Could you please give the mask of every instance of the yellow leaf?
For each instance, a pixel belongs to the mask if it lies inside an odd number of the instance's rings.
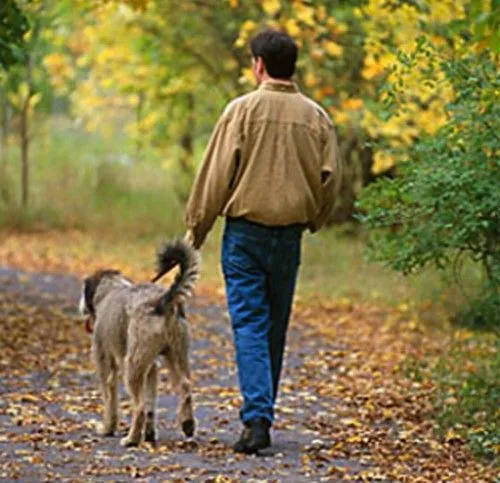
[[[28,82],[22,82],[19,86],[18,91],[19,95],[23,102],[28,98],[30,89],[27,83]]]
[[[362,423],[359,421],[353,418],[345,418],[341,420],[342,424],[353,427],[362,427]]]
[[[341,35],[347,31],[347,26],[344,24],[337,24],[334,29],[334,33],[337,35]]]
[[[313,93],[313,96],[316,100],[321,102],[325,97],[324,93],[322,89],[315,89]]]
[[[320,48],[313,48],[311,51],[311,57],[316,60],[320,60],[323,59],[324,55],[325,55],[324,50],[323,50]]]
[[[246,20],[242,25],[241,30],[246,32],[250,32],[254,30],[257,26],[256,22],[255,22],[251,20]]]
[[[233,7],[233,9],[238,7],[238,0],[229,0],[229,4],[232,9]]]
[[[363,106],[363,102],[361,99],[357,98],[351,98],[345,100],[341,102],[341,105],[342,109],[353,110],[358,110],[362,108]]]
[[[310,88],[316,86],[318,81],[317,78],[314,73],[310,72],[307,72],[304,79],[305,85]]]
[[[285,23],[285,28],[289,35],[293,37],[296,37],[300,35],[301,31],[300,27],[295,19],[288,19]]]
[[[317,7],[316,11],[316,15],[318,19],[318,20],[322,21],[326,18],[327,12],[326,7],[323,5],[321,5]]]
[[[246,68],[242,69],[242,74],[239,79],[240,84],[249,84],[253,86],[256,85],[256,81],[255,77],[251,68]]]
[[[83,55],[79,57],[78,57],[76,61],[76,65],[79,67],[85,67],[89,65],[91,61],[89,57],[90,56]]]
[[[446,442],[457,441],[462,439],[460,435],[452,428],[450,428],[447,432],[445,436],[445,440]]]
[[[352,443],[358,443],[362,441],[362,437],[358,435],[354,435],[348,438],[347,437],[347,442]]]
[[[391,168],[395,165],[395,158],[391,155],[386,152],[382,151],[377,151],[374,156],[374,162],[372,166],[372,170],[374,174],[378,174],[382,172],[386,171]]]
[[[301,3],[295,3],[295,14],[297,18],[301,21],[310,26],[315,26],[314,15],[314,8],[305,5]]]
[[[265,12],[270,15],[273,16],[281,9],[281,4],[280,0],[262,0],[262,7]]]
[[[40,102],[42,98],[42,94],[40,93],[36,93],[30,98],[29,103],[29,107],[32,109]]]
[[[66,63],[66,59],[65,58],[62,54],[58,53],[53,53],[48,55],[43,59],[43,63],[47,68],[51,69],[55,69],[59,68]]]
[[[342,55],[343,49],[340,45],[333,41],[327,41],[324,45],[325,51],[330,55],[334,57],[338,57]]]
[[[342,124],[347,124],[349,121],[349,116],[346,111],[339,110],[335,110],[333,113],[334,118],[336,123],[341,125]]]
[[[326,22],[326,26],[333,32],[335,29],[337,24],[335,18],[333,17],[329,17]]]
[[[253,21],[252,20],[248,20],[243,23],[243,24],[240,29],[240,33],[238,38],[235,42],[235,46],[239,48],[244,47],[251,33],[257,28],[257,24]]]

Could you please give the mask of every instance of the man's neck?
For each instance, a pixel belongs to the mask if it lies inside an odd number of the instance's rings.
[[[284,84],[288,85],[293,84],[293,81],[290,79],[281,79],[273,78],[268,75],[264,75],[261,81],[261,83],[268,82],[266,83]]]

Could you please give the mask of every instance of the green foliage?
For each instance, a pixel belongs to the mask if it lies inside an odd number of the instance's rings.
[[[437,414],[437,420],[443,435],[450,435],[449,430],[468,441],[471,448],[475,453],[489,459],[498,459],[498,448],[500,444],[500,385],[497,377],[500,372],[500,344],[497,337],[496,345],[490,346],[485,344],[481,337],[476,335],[455,342],[450,352],[441,358],[432,370],[432,378],[438,383],[435,399],[435,406]]]
[[[14,0],[3,0],[0,4],[0,67],[6,69],[15,63],[22,62],[24,58],[23,41],[23,37],[28,29],[28,22],[24,14],[19,8]]]
[[[406,275],[429,265],[434,265],[439,269],[458,267],[461,260],[468,257],[481,263],[485,274],[487,298],[491,304],[498,306],[500,282],[500,161],[500,104],[498,100],[500,81],[495,62],[487,51],[475,56],[442,62],[442,68],[457,92],[455,100],[447,107],[449,120],[435,135],[422,138],[410,149],[407,163],[402,163],[395,179],[384,179],[366,189],[359,204],[363,214],[360,218],[374,230],[371,240],[371,256]]]
[[[500,52],[500,0],[491,0],[491,10],[487,12],[484,12],[484,2],[481,0],[471,0],[469,12],[469,17],[466,22],[469,22],[472,26],[475,39],[479,40],[489,47],[494,53],[499,54]]]

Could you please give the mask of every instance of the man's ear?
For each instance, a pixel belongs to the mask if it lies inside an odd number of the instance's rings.
[[[266,72],[265,64],[263,58],[259,56],[259,57],[256,58],[256,68],[260,76],[264,75]]]

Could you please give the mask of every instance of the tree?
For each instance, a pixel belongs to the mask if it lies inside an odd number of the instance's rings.
[[[3,200],[7,200],[9,196],[6,185],[1,182],[5,180],[6,176],[6,168],[8,156],[8,128],[10,113],[6,91],[7,83],[7,72],[10,67],[18,63],[23,62],[25,54],[23,47],[23,38],[28,28],[28,23],[26,17],[16,4],[14,0],[5,0],[0,6],[0,128],[1,134],[0,138],[0,194]]]
[[[23,46],[24,44],[23,38],[28,29],[28,22],[26,17],[14,0],[4,0],[0,5],[0,67],[7,69],[14,64],[23,61],[25,53]]]
[[[434,64],[430,73],[428,51],[417,51],[418,39],[425,36],[432,42],[440,53],[449,57],[462,56],[464,51],[489,46],[492,51],[498,50],[500,44],[498,0],[428,0],[416,2],[397,0],[370,0],[358,12],[366,32],[364,67],[362,73],[363,77],[370,80],[377,86],[384,86],[377,102],[372,102],[364,113],[361,125],[377,145],[372,166],[374,173],[394,171],[398,163],[406,159],[407,149],[422,136],[435,134],[449,119],[446,105],[454,99],[456,93],[450,80],[439,64]],[[410,66],[408,62],[408,56],[416,53]],[[473,41],[475,35],[480,35],[481,40]],[[389,100],[391,108],[386,105]]]
[[[381,180],[365,190],[359,206],[366,213],[361,217],[373,231],[371,238],[371,253],[374,258],[405,274],[411,273],[432,264],[440,270],[458,266],[467,257],[480,263],[484,272],[484,292],[468,314],[469,321],[500,325],[500,297],[500,143],[500,78],[497,67],[498,57],[484,42],[484,38],[476,38],[477,48],[465,47],[452,57],[423,39],[419,39],[414,53],[400,57],[410,71],[423,56],[428,59],[427,75],[432,79],[437,71],[442,72],[446,83],[454,93],[453,99],[444,108],[445,123],[435,130],[421,135],[401,160],[396,178]],[[408,89],[404,81],[406,73],[402,71],[401,91]],[[397,102],[401,97],[397,94],[392,97]]]
[[[22,62],[11,65],[5,80],[6,93],[11,106],[19,116],[19,129],[21,156],[21,202],[23,209],[28,205],[30,169],[29,151],[31,138],[31,120],[35,107],[43,97],[37,86],[43,83],[43,72],[40,68],[41,58],[44,54],[42,31],[50,21],[50,14],[47,3],[42,0],[20,0],[16,7],[28,21],[28,27],[23,36],[23,51]]]

